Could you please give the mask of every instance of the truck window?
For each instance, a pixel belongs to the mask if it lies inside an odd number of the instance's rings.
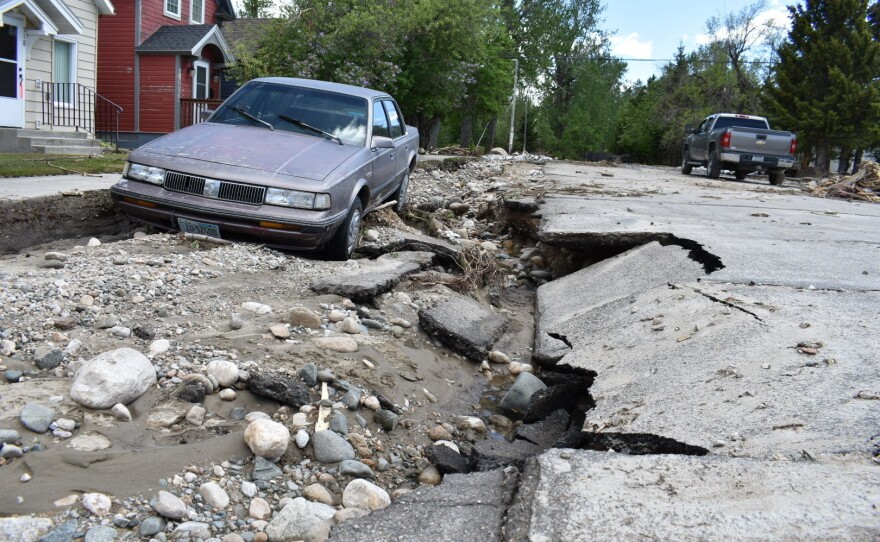
[[[715,124],[714,129],[733,127],[738,127],[762,129],[768,129],[767,123],[761,119],[755,119],[731,117],[719,117]]]

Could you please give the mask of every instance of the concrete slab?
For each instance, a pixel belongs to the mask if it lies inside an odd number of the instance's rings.
[[[466,296],[448,290],[447,296],[434,304],[419,311],[419,324],[427,332],[441,341],[452,350],[474,361],[482,361],[503,332],[505,319],[485,306]]]
[[[423,486],[397,499],[390,507],[374,512],[368,516],[333,526],[330,538],[333,542],[377,541],[418,542],[429,540],[444,542],[478,541],[499,539],[506,509],[512,498],[518,479],[518,471],[514,469],[498,469],[493,471],[467,475],[451,474],[445,476],[442,484],[435,487]]]
[[[362,254],[373,257],[388,253],[403,251],[424,251],[433,252],[439,255],[456,261],[461,250],[461,246],[439,238],[435,238],[417,232],[388,227],[378,227],[374,228],[380,233],[380,241],[374,242],[363,241],[358,247],[357,251]]]
[[[34,177],[10,178],[0,178],[0,200],[20,200],[30,198],[60,194],[77,194],[91,190],[109,189],[120,177],[120,173],[110,173],[108,174],[80,175],[65,175]]]
[[[318,294],[334,294],[349,298],[356,302],[362,303],[391,289],[406,276],[425,268],[433,262],[434,254],[430,252],[417,251],[384,254],[375,260],[356,260],[357,264],[352,273],[327,278],[313,283],[310,288]]]
[[[688,251],[678,246],[662,246],[655,241],[543,285],[538,289],[536,304],[536,333],[534,359],[542,363],[553,364],[570,350],[569,345],[560,339],[557,327],[561,324],[606,304],[648,289],[671,282],[690,282],[704,274],[703,266],[690,258]]]
[[[552,450],[529,462],[523,474],[519,495],[509,513],[503,539],[514,541],[592,540],[597,541],[650,540],[703,541],[707,540],[786,541],[866,541],[880,539],[880,468],[867,462],[824,462],[760,461],[745,459],[672,455],[631,456],[591,451],[567,451],[571,459],[560,458],[561,450]]]

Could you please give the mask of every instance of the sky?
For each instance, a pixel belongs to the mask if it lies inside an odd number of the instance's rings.
[[[739,11],[755,2],[755,0],[605,0],[604,27],[611,35],[611,50],[613,55],[622,58],[651,59],[669,59],[673,57],[679,44],[683,44],[686,52],[692,51],[710,40],[706,30],[706,21],[711,17]],[[631,81],[638,79],[645,81],[652,75],[658,74],[664,62],[628,62],[628,70],[625,79]],[[767,0],[765,9],[759,16],[761,20],[770,19],[787,28],[789,21],[785,5],[794,2],[779,0]]]

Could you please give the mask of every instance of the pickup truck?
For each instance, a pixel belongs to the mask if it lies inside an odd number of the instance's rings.
[[[696,165],[706,167],[708,177],[714,179],[719,177],[722,170],[732,171],[737,179],[744,179],[747,175],[758,171],[768,174],[770,183],[774,185],[782,185],[785,178],[785,170],[793,167],[795,163],[794,155],[797,148],[796,135],[791,132],[772,130],[764,117],[737,114],[719,113],[710,116],[703,120],[696,130],[686,127],[688,134],[684,142],[681,161],[681,173],[688,175]]]
[[[277,248],[300,250],[321,250],[326,258],[344,260],[350,257],[358,240],[362,216],[390,201],[398,212],[406,205],[410,176],[418,160],[418,131],[404,123],[402,112],[393,98],[384,92],[328,82],[285,78],[254,79],[238,90],[203,122],[156,139],[130,153],[121,180],[110,189],[113,202],[132,220],[165,229],[228,240],[250,239]]]

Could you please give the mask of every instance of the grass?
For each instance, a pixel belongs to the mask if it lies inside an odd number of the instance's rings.
[[[0,153],[0,177],[22,177],[76,174],[115,173],[122,171],[127,155],[125,151],[117,152],[106,151],[102,156],[54,155],[36,154]]]

